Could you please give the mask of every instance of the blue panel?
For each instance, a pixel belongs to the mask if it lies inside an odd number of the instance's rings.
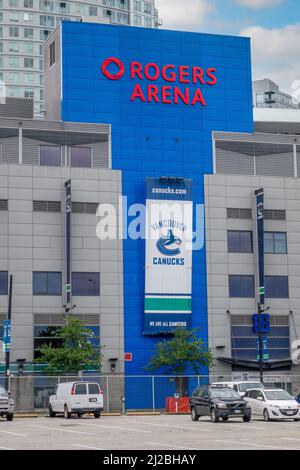
[[[145,203],[145,177],[171,176],[189,178],[194,180],[193,197],[195,204],[204,204],[204,173],[212,173],[212,131],[253,132],[253,119],[250,50],[250,42],[247,38],[95,24],[68,22],[62,22],[63,85],[62,120],[107,123],[112,124],[112,168],[122,170],[122,182],[123,192],[128,198],[128,206],[134,203]],[[126,363],[126,374],[147,375],[144,367],[153,353],[157,338],[143,336],[144,261],[145,253],[145,242],[125,240],[123,245],[124,281],[125,351],[133,353],[133,361]],[[206,255],[204,246],[193,254],[192,317],[192,327],[199,328],[201,337],[207,342],[208,338],[206,287]],[[143,379],[126,379],[126,407],[151,407],[152,402],[150,378]],[[155,81],[136,78],[131,80],[129,67],[131,61],[139,61],[143,66],[154,62],[161,68],[171,64],[176,72],[175,82],[167,82],[161,76]],[[180,79],[179,66],[199,67],[204,69],[204,77],[208,81],[207,69],[216,69],[217,84],[202,84],[199,78],[185,85]],[[124,74],[117,80],[108,80],[101,71],[102,63],[109,57],[118,58],[125,66]],[[157,98],[160,102],[143,102],[139,99],[129,100],[136,85],[140,85],[148,101],[147,86],[153,85],[158,87]],[[167,382],[155,391],[157,403],[163,406],[165,394],[174,392]],[[189,103],[193,100],[197,88],[201,91],[206,107],[199,102],[194,105],[184,104],[188,94]],[[112,74],[119,70],[115,64],[109,64],[106,70]],[[163,93],[171,93],[163,98],[171,103],[162,103]],[[203,374],[209,371],[203,367]]]

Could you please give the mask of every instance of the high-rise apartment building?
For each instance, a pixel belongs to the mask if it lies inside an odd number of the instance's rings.
[[[57,26],[62,19],[74,21],[80,21],[130,25],[151,28],[158,27],[160,23],[158,12],[155,8],[154,0],[70,0],[0,0],[0,79],[6,84],[6,93],[7,97],[28,98],[34,99],[34,112],[36,117],[44,118],[44,81],[43,44],[45,40]]]

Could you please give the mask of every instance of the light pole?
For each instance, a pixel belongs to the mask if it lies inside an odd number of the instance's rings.
[[[7,316],[6,331],[6,338],[4,339],[5,343],[5,387],[7,391],[9,391],[9,387],[10,367],[10,336],[11,324],[12,302],[12,295],[13,277],[14,276],[10,275],[9,286],[8,310]]]

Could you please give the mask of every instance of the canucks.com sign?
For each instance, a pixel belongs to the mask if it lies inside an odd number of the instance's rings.
[[[192,247],[191,243],[193,219],[192,180],[180,178],[147,178],[147,224],[145,286],[145,321],[144,334],[157,334],[166,333],[178,327],[189,328],[191,323],[192,303],[191,291],[192,285]]]

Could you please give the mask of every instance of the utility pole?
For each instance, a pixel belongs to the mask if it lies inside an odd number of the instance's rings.
[[[14,276],[10,275],[9,286],[8,310],[7,316],[6,329],[6,337],[4,338],[5,344],[5,387],[7,391],[9,391],[9,387],[10,367],[10,337],[12,309],[12,295],[13,277]]]

